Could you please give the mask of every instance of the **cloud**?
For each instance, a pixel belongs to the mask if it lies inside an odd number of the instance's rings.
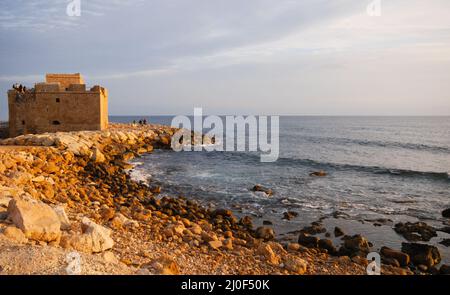
[[[79,26],[84,24],[79,17],[72,17],[67,15],[66,10],[69,3],[74,2],[71,0],[49,0],[42,3],[44,1],[28,0],[16,0],[6,3],[2,3],[2,9],[0,12],[0,28],[10,30],[32,30],[40,32],[47,32],[51,30],[64,28],[67,29]],[[80,0],[81,6],[81,14],[89,16],[102,16],[109,11],[119,9],[124,6],[135,5],[139,5],[144,0],[130,0],[126,1],[112,0]]]

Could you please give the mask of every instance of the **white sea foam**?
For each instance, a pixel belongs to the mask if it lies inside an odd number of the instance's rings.
[[[129,174],[133,181],[142,182],[146,185],[149,185],[149,177],[150,179],[152,175],[145,170],[145,169],[138,167],[135,165],[134,168],[129,171]],[[137,164],[135,163],[134,163],[133,164]]]

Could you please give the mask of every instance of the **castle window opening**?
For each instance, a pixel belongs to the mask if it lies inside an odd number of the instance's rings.
[[[25,125],[25,120],[22,120],[22,125]]]
[[[56,98],[56,103],[59,103],[60,102],[60,98]]]
[[[51,124],[56,125],[60,125],[61,123],[57,120],[55,120],[51,122],[53,123]]]

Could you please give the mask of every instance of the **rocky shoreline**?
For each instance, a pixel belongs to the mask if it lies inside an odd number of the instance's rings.
[[[366,274],[367,261],[365,257],[370,250],[370,242],[360,235],[346,235],[336,227],[334,234],[342,237],[343,246],[338,249],[327,239],[318,238],[314,235],[326,231],[318,221],[300,231],[298,243],[283,243],[276,240],[273,230],[267,225],[254,229],[250,217],[237,219],[229,209],[211,210],[186,197],[158,197],[162,187],[132,180],[128,172],[132,167],[128,161],[143,154],[152,152],[154,148],[170,149],[170,138],[176,130],[166,126],[157,125],[135,126],[124,124],[111,124],[108,130],[25,135],[0,141],[0,274],[67,274],[68,257],[74,250],[81,254],[81,274]],[[448,266],[442,266],[439,271],[435,266],[441,260],[434,249],[409,242],[401,252],[386,248],[381,249],[383,262],[381,269],[382,274],[448,273]]]

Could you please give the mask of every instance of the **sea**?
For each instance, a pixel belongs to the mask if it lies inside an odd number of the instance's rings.
[[[374,244],[374,251],[385,245],[400,250],[401,242],[408,242],[393,230],[395,223],[422,221],[439,229],[450,225],[449,219],[443,218],[441,212],[450,205],[450,117],[332,117],[310,116],[280,116],[279,121],[279,159],[273,162],[261,162],[259,152],[208,152],[157,150],[134,161],[136,165],[132,173],[135,179],[162,186],[162,195],[192,198],[209,207],[232,209],[238,217],[246,215],[252,216],[255,226],[270,221],[280,240],[295,241],[301,228],[319,219],[332,234],[335,225],[341,227],[346,234],[362,234]],[[110,121],[127,123],[144,118],[150,123],[171,125],[173,116],[119,117],[112,116]],[[438,247],[445,263],[450,262],[450,249],[439,243],[450,235],[439,231],[437,236],[427,243]],[[250,190],[257,183],[273,190],[273,196]],[[290,220],[282,219],[285,211],[296,211],[298,216]],[[326,171],[327,177],[314,177],[309,174],[316,171]],[[342,242],[337,238],[333,238],[336,245]]]

